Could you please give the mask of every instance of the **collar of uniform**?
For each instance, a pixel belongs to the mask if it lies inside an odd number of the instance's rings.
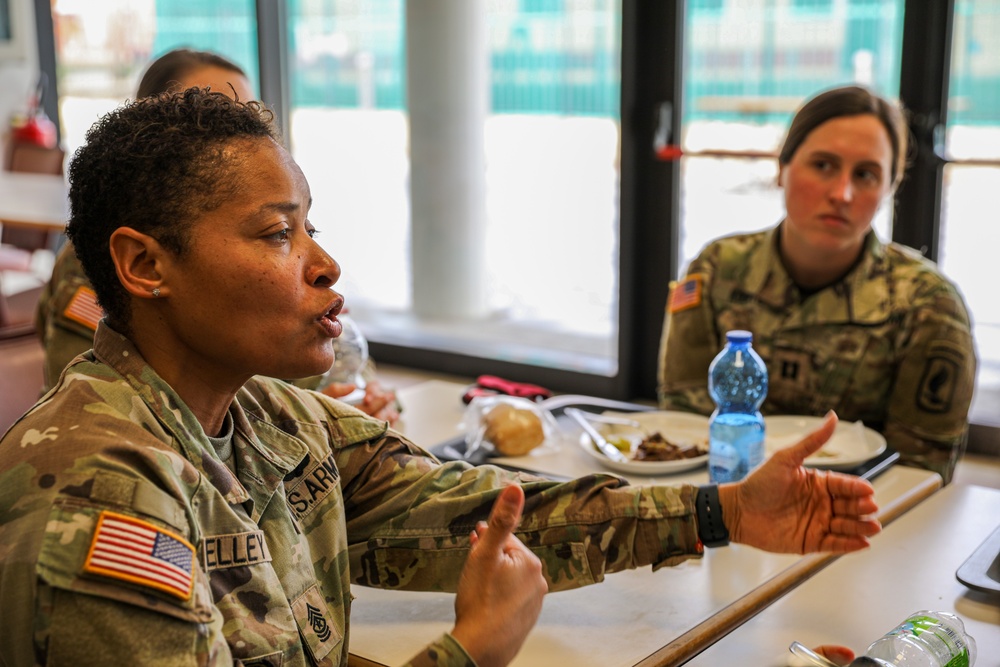
[[[211,450],[211,446],[194,414],[170,385],[157,374],[130,340],[110,327],[103,319],[99,324],[94,336],[94,354],[96,359],[110,367],[130,386],[162,423],[170,429],[183,445],[185,440],[192,439]],[[199,453],[199,458],[205,454]]]
[[[778,250],[778,231],[780,225],[761,233],[757,249],[752,254],[747,265],[747,272],[743,281],[748,293],[753,295],[759,300],[775,308],[784,308],[795,293],[794,285],[781,260]]]
[[[866,238],[866,243],[862,258],[858,264],[844,280],[849,286],[851,298],[852,321],[861,323],[872,324],[883,322],[889,317],[891,310],[892,286],[891,274],[892,270],[884,247],[874,230],[870,230]]]
[[[297,431],[317,428],[323,431],[322,437],[334,449],[384,437],[388,429],[388,423],[365,414],[357,408],[317,392],[304,390],[287,382],[256,376],[246,383],[238,396],[238,400],[246,411],[255,429],[257,423],[269,423],[290,434],[302,437]]]
[[[888,316],[890,308],[890,272],[884,247],[873,230],[867,235],[861,261],[841,280],[811,295],[802,301],[803,308],[795,310],[812,324],[829,324],[849,322],[871,324],[883,322]],[[794,301],[801,299],[800,293],[788,273],[781,259],[778,247],[780,224],[764,233],[758,250],[750,259],[745,282],[748,292],[755,295],[758,300],[778,309],[790,307]],[[795,326],[796,322],[790,321],[786,325]]]
[[[94,345],[94,356],[112,369],[133,389],[172,437],[176,447],[188,461],[206,476],[231,505],[253,500],[256,512],[260,511],[286,474],[295,468],[307,453],[305,445],[294,438],[283,433],[267,440],[276,443],[276,451],[272,452],[261,445],[247,419],[242,405],[236,400],[231,411],[234,421],[237,471],[248,466],[240,455],[240,446],[247,442],[261,454],[253,469],[239,474],[239,479],[218,459],[201,425],[179,395],[150,367],[130,340],[114,330],[102,320],[95,334]],[[253,492],[248,491],[245,484],[248,479]]]
[[[308,453],[316,457],[317,464],[336,449],[386,436],[387,422],[376,420],[353,407],[315,392],[302,390],[282,381],[258,376],[248,381],[237,395],[237,401],[243,410],[245,421],[236,424],[237,432],[242,428],[258,437],[247,437],[249,445],[257,449],[258,455],[249,462],[237,461],[237,474],[253,495],[260,490],[275,488],[304,462]],[[254,512],[262,511],[269,497],[254,497]],[[253,480],[264,480],[264,486],[252,484]]]
[[[237,475],[242,486],[249,495],[250,505],[247,509],[252,520],[257,521],[276,490],[280,488],[285,477],[299,466],[308,454],[308,448],[302,441],[273,424],[248,417],[248,413],[255,413],[256,404],[241,390],[237,396],[234,420],[235,436],[234,443]],[[249,457],[240,455],[243,447],[251,447],[256,455]],[[248,406],[243,402],[249,399]]]

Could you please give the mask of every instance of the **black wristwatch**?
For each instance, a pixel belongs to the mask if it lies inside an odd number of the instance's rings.
[[[696,513],[698,525],[698,536],[704,546],[710,548],[725,546],[729,544],[729,532],[724,523],[717,484],[699,486],[695,497]]]

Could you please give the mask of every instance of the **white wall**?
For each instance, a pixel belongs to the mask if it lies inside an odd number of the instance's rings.
[[[33,0],[9,0],[14,28],[19,31],[14,46],[0,46],[0,129],[0,134],[5,140],[8,135],[12,114],[24,112],[38,75],[38,59]]]

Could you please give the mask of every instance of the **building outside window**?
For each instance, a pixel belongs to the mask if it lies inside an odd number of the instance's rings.
[[[414,218],[413,183],[435,166],[410,160],[423,138],[412,135],[409,83],[420,78],[420,62],[409,63],[414,11],[404,0],[288,0],[289,147],[309,178],[315,201],[312,221],[324,232],[318,240],[344,267],[341,287],[352,313],[372,341],[609,377],[619,372],[619,322],[635,314],[619,312],[619,278],[622,0],[481,0],[481,33],[469,47],[482,50],[484,80],[470,88],[486,102],[473,158],[481,161],[481,228],[466,241],[470,254],[414,247]],[[680,240],[673,261],[682,269],[712,237],[775,225],[782,212],[775,154],[788,119],[802,100],[825,87],[858,81],[890,96],[898,94],[904,0],[688,0],[684,33],[682,136]],[[946,156],[940,266],[962,289],[972,314],[981,363],[973,418],[987,418],[1000,404],[1000,310],[987,272],[989,247],[976,241],[990,222],[986,197],[1000,188],[1000,42],[1000,8],[994,0],[956,0],[948,122],[941,145]],[[150,59],[177,45],[215,50],[237,62],[259,83],[255,0],[106,0],[52,0],[63,142],[69,153],[82,142],[86,129],[102,114],[133,95],[140,74]],[[482,280],[482,309],[467,315],[435,315],[419,302],[421,275],[438,272],[448,281]],[[891,238],[894,221],[885,209],[874,224],[882,239]],[[746,152],[746,157],[711,157],[719,149]],[[642,249],[650,258],[670,249]],[[456,180],[454,193],[472,191]]]

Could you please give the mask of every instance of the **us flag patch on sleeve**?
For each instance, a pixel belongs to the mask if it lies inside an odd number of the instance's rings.
[[[95,330],[100,320],[103,316],[103,312],[97,301],[95,291],[87,286],[79,286],[63,312],[65,317]]]
[[[703,276],[699,274],[694,274],[687,277],[681,282],[674,283],[670,292],[668,307],[670,313],[674,313],[698,306],[701,302],[703,280]]]
[[[140,519],[103,510],[98,520],[98,524],[83,569],[87,572],[124,581],[161,591],[186,601],[191,597],[194,578],[195,551],[192,545],[180,536]]]

